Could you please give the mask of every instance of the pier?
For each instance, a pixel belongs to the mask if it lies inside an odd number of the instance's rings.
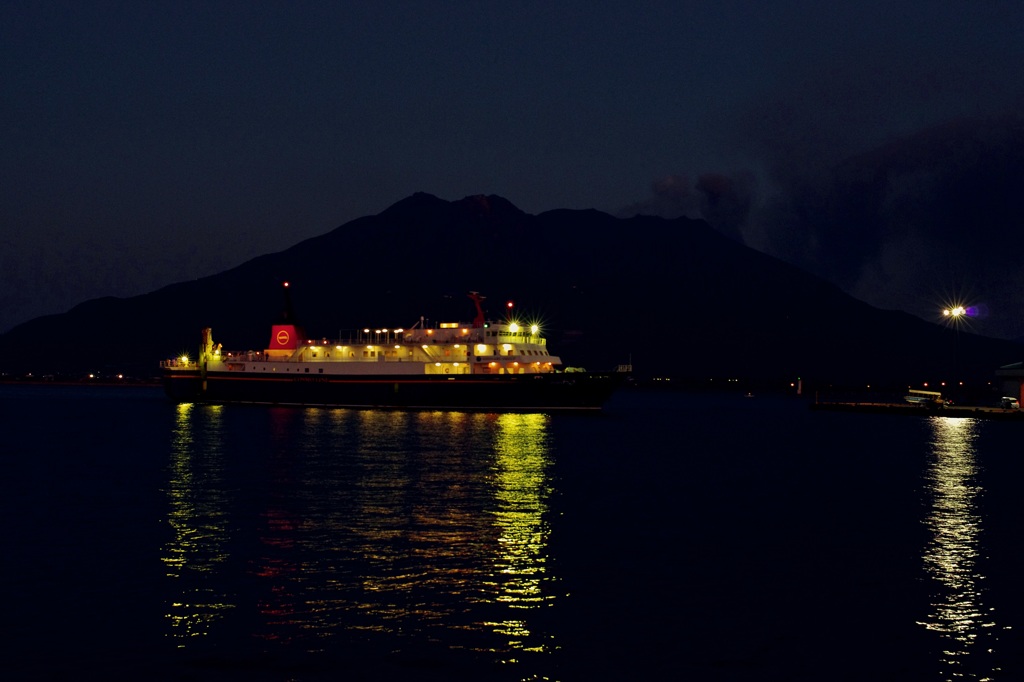
[[[811,404],[811,410],[852,412],[876,414],[888,414],[923,417],[936,416],[955,418],[971,418],[993,420],[1017,420],[1024,421],[1024,410],[989,406],[954,405],[936,406],[925,406],[906,403],[870,402],[816,401]]]

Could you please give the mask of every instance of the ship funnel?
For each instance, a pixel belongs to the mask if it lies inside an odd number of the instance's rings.
[[[272,326],[269,342],[266,349],[267,355],[273,356],[288,355],[302,343],[304,333],[297,321],[291,301],[289,282],[284,282],[282,287],[284,296],[284,305],[277,323]]]

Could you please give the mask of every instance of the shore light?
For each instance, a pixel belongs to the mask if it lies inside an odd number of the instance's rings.
[[[943,310],[943,315],[950,318],[954,319],[958,319],[966,314],[966,310],[964,306],[955,306],[951,308],[947,308]]]

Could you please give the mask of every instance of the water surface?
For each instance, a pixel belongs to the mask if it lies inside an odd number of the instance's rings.
[[[953,680],[1013,679],[1021,674],[1020,520],[1017,424],[960,419],[812,412],[796,397],[626,391],[601,414],[481,414],[172,404],[155,389],[3,386],[0,390],[5,469],[7,659],[15,679],[66,678],[218,680],[436,679]]]

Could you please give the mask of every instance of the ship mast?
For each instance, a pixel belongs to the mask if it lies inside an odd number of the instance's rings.
[[[476,309],[476,315],[473,322],[473,328],[480,328],[484,327],[486,319],[481,302],[486,299],[476,291],[471,291],[468,295],[470,299],[474,302]]]
[[[281,314],[280,323],[283,324],[290,324],[298,326],[298,323],[294,311],[290,294],[290,285],[288,281],[282,282],[282,286],[284,297],[284,307]]]

